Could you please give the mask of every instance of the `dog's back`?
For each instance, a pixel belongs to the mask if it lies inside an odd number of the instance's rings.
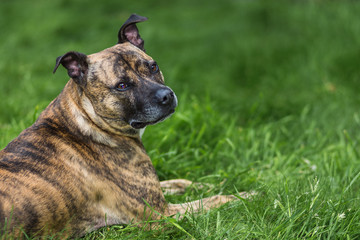
[[[16,226],[27,233],[48,232],[59,232],[64,229],[71,216],[78,214],[77,209],[84,204],[87,198],[86,192],[81,189],[84,185],[81,178],[71,174],[69,178],[69,173],[73,173],[74,169],[69,165],[71,158],[76,157],[75,153],[80,154],[78,143],[82,143],[62,122],[67,121],[57,114],[50,118],[46,116],[55,109],[56,101],[54,101],[34,125],[25,130],[15,139],[6,146],[0,153],[0,218],[2,229],[5,227],[12,232],[12,227]],[[69,162],[63,162],[64,156]]]

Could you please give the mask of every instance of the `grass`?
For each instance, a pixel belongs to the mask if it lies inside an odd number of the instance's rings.
[[[360,54],[360,4],[356,1],[271,1],[267,0],[181,1],[151,1],[143,3],[136,1],[76,1],[15,0],[0,2],[0,24],[1,30],[0,47],[0,147],[4,146],[35,120],[41,111],[61,90],[67,80],[65,70],[52,75],[56,57],[70,50],[76,50],[89,54],[103,49],[116,43],[117,31],[124,20],[133,12],[150,17],[148,22],[139,24],[146,50],[159,64],[169,85],[174,89],[179,98],[179,106],[175,115],[159,125],[148,127],[143,138],[144,144],[156,168],[160,179],[184,178],[194,181],[215,184],[212,189],[190,189],[182,196],[167,196],[168,201],[177,203],[217,194],[234,194],[238,191],[256,191],[260,194],[251,201],[242,200],[199,215],[186,215],[184,219],[165,219],[167,227],[160,230],[147,231],[131,226],[112,226],[87,235],[85,239],[354,239],[360,238],[359,190],[360,186],[359,128],[360,124],[359,72]]]

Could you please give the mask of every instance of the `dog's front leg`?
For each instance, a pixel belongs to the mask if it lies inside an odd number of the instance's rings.
[[[168,204],[166,211],[166,216],[172,216],[179,213],[179,214],[183,214],[187,212],[199,212],[203,210],[207,211],[213,208],[219,207],[224,204],[231,201],[239,199],[232,195],[217,195],[215,196],[214,196],[198,200],[179,204]]]
[[[160,184],[161,188],[165,195],[181,194],[185,193],[186,188],[188,188],[192,183],[193,182],[185,179],[175,179],[171,180],[161,181]]]
[[[190,185],[198,189],[208,188],[211,189],[215,188],[215,185],[207,183],[204,183],[194,182],[184,179],[174,179],[172,180],[168,180],[162,181],[161,180],[160,185],[164,194],[164,195],[168,195],[183,194]]]

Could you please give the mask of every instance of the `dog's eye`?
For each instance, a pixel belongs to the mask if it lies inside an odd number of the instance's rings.
[[[129,87],[128,86],[126,83],[122,82],[118,84],[116,88],[118,90],[125,90]]]
[[[157,73],[159,70],[159,68],[157,64],[155,63],[153,63],[150,67],[151,72],[153,73]]]

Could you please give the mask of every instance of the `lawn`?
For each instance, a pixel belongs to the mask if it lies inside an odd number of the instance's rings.
[[[191,188],[182,196],[167,196],[168,200],[175,203],[220,194],[235,194],[242,191],[255,191],[259,194],[251,200],[242,200],[196,215],[190,213],[182,219],[165,219],[166,225],[164,229],[149,231],[129,225],[108,227],[87,235],[85,239],[354,239],[360,238],[360,142],[360,99],[359,95],[360,77],[360,2],[356,1],[211,0],[189,1],[131,1],[111,0],[107,1],[33,0],[0,1],[0,148],[4,147],[24,129],[33,123],[41,111],[61,90],[69,78],[63,69],[52,75],[56,57],[74,49],[89,55],[117,43],[117,30],[132,12],[147,16],[149,20],[138,25],[148,53],[158,62],[168,84],[178,95],[179,105],[175,114],[164,122],[146,129],[142,140],[161,180],[181,178],[214,185],[204,189]]]

